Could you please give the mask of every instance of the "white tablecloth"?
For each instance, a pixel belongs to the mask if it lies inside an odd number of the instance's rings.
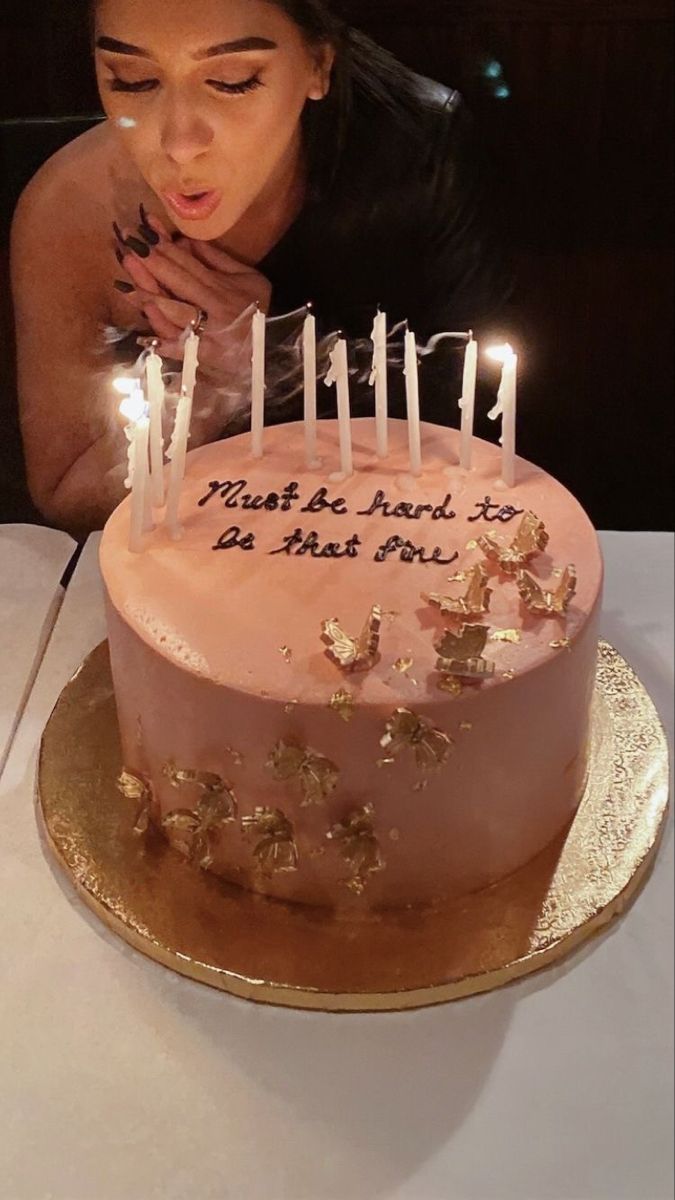
[[[60,582],[66,567],[75,550],[75,543],[67,535],[39,527],[22,525],[0,525],[0,776],[11,742],[15,728],[31,689],[42,654],[56,618],[63,593]]]
[[[2,913],[0,951],[4,982],[0,995],[0,1191],[1,1200],[613,1200],[667,1200],[672,1194],[672,836],[668,834],[652,878],[628,916],[563,966],[482,998],[412,1014],[334,1017],[257,1007],[195,985],[144,959],[104,930],[51,865],[38,838],[32,802],[35,746],[58,692],[87,651],[105,635],[93,542],[74,576],[0,783]],[[672,731],[672,621],[673,539],[669,535],[606,534],[607,594],[603,632],[637,668]]]

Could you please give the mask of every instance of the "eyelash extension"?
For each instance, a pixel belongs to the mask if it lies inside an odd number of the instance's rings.
[[[131,93],[140,93],[152,91],[156,88],[158,81],[154,79],[145,80],[136,82],[126,82],[117,77],[113,77],[109,82],[109,87],[111,91]]]
[[[214,90],[225,92],[229,94],[243,94],[264,86],[259,75],[254,75],[249,79],[239,83],[231,84],[216,80],[209,79],[207,82]]]
[[[210,79],[205,82],[216,91],[236,95],[244,94],[264,85],[259,75],[256,75],[239,83],[230,84],[223,81]],[[115,92],[134,93],[147,93],[153,91],[158,85],[158,80],[151,79],[135,82],[127,82],[115,76],[109,83],[110,90]]]

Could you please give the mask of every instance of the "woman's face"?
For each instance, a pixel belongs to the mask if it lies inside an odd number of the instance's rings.
[[[300,117],[307,101],[322,99],[329,87],[333,55],[329,48],[309,47],[298,27],[272,2],[265,0],[98,0],[96,22],[96,61],[99,87],[106,114],[114,122],[135,165],[183,234],[208,241],[226,234],[249,210],[295,176],[300,150]]]

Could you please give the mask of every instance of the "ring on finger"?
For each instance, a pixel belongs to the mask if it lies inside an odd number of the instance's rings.
[[[208,319],[208,313],[203,309],[199,309],[197,317],[191,322],[192,328],[194,333],[199,336],[204,332]]]

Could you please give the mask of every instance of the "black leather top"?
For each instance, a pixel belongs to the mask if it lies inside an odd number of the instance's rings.
[[[407,318],[421,342],[439,330],[476,328],[499,312],[511,291],[511,278],[491,228],[490,208],[493,204],[470,117],[458,93],[423,77],[413,76],[415,95],[413,122],[406,124],[383,103],[361,96],[356,98],[335,180],[317,199],[309,201],[292,227],[258,267],[273,284],[272,314],[288,312],[312,300],[321,332],[341,329],[350,337],[368,337],[378,303],[389,314],[391,324]]]

